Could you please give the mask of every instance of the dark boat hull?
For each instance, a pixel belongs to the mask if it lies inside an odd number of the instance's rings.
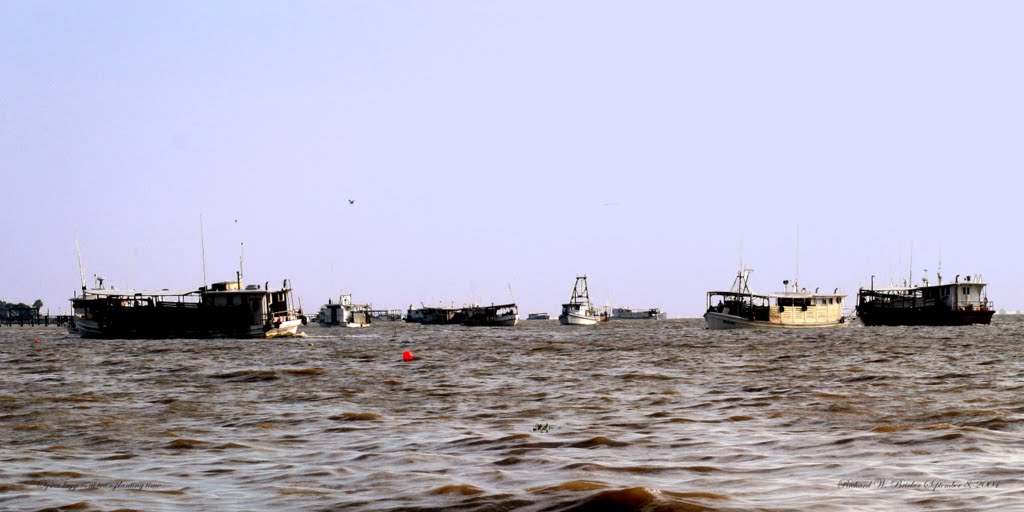
[[[208,325],[201,327],[190,325],[171,326],[157,323],[148,325],[132,324],[104,324],[84,319],[77,319],[74,333],[83,338],[104,339],[196,339],[219,338],[261,338],[296,335],[300,320],[290,320],[267,325]]]
[[[857,310],[858,316],[863,324],[867,326],[962,326],[978,324],[990,324],[994,311],[978,309],[970,310],[953,310],[943,307],[915,308],[893,308],[860,306]]]
[[[464,318],[463,312],[459,309],[437,308],[425,308],[420,310],[423,314],[416,322],[425,325],[456,325],[461,324]]]

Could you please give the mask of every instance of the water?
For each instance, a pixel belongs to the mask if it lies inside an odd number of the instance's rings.
[[[1024,320],[998,316],[995,325],[964,328],[863,328],[794,332],[705,331],[701,321],[627,322],[588,328],[561,327],[555,322],[528,322],[516,329],[378,325],[366,330],[308,328],[309,339],[80,341],[54,328],[0,328],[0,509],[29,509],[250,510],[254,509],[335,510],[904,510],[1024,510]],[[414,362],[401,361],[405,349],[416,354]]]

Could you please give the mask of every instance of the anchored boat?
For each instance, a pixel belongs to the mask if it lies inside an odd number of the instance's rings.
[[[368,313],[373,322],[377,323],[380,322],[400,322],[404,320],[404,315],[402,310],[375,310],[371,309]]]
[[[516,304],[510,304],[483,306],[477,306],[467,307],[462,310],[463,314],[463,318],[462,325],[469,326],[516,326],[519,322],[518,310]]]
[[[301,311],[294,310],[289,282],[285,280],[281,289],[271,290],[266,286],[253,285],[243,286],[240,274],[236,281],[216,283],[196,290],[175,292],[166,290],[146,291],[105,289],[99,277],[96,288],[88,289],[83,285],[81,296],[71,299],[74,316],[74,330],[83,338],[210,338],[214,337],[261,338],[296,335],[301,321]]]
[[[929,285],[926,280],[924,286],[879,288],[860,289],[858,295],[857,314],[865,326],[883,325],[888,326],[911,325],[948,326],[958,325],[989,324],[995,311],[994,304],[988,300],[986,289],[987,285],[976,275],[973,281],[969,275],[961,282],[959,274],[953,283],[943,283],[939,274],[939,285]]]
[[[560,325],[594,325],[601,321],[607,320],[607,315],[599,314],[593,305],[590,299],[586,276],[577,276],[570,300],[568,303],[562,305],[562,312],[559,318]]]
[[[462,308],[446,307],[423,307],[416,309],[410,306],[407,313],[405,321],[408,323],[418,323],[424,325],[450,325],[461,324],[464,318],[464,314]]]
[[[611,320],[663,320],[667,318],[667,314],[663,312],[658,308],[653,308],[637,310],[626,308],[612,308]]]
[[[345,326],[355,328],[371,326],[371,318],[369,310],[369,306],[353,304],[351,294],[342,294],[337,304],[329,299],[329,303],[322,307],[317,317],[319,325],[323,327]]]
[[[738,272],[730,291],[712,291],[707,293],[707,309],[704,316],[708,329],[727,329],[750,328],[760,329],[844,327],[848,325],[843,312],[845,295],[838,293],[838,289],[831,294],[810,293],[794,284],[793,292],[788,289],[789,281],[783,281],[787,291],[764,295],[756,294],[751,291],[748,284],[750,269],[745,269]]]

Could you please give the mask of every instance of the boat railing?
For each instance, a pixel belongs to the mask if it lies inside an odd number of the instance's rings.
[[[200,302],[167,301],[157,301],[157,307],[168,307],[191,308],[200,308]]]
[[[995,303],[986,299],[981,300],[960,300],[957,304],[957,309],[961,311],[967,311],[982,310],[980,311],[995,310]]]

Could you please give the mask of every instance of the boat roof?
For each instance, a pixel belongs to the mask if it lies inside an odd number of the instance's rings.
[[[237,290],[218,290],[216,291],[208,290],[204,293],[213,295],[220,294],[260,294],[278,292],[286,290],[274,290],[256,289],[252,290],[244,289]]]
[[[83,293],[87,295],[110,297],[125,297],[130,298],[139,296],[150,297],[184,296],[205,294],[214,295],[261,294],[283,291],[285,290],[266,290],[262,289],[250,290],[243,289],[235,290],[222,290],[216,291],[208,290],[204,292],[197,290],[172,290],[168,289],[158,290],[113,289],[87,289]]]
[[[113,297],[122,297],[149,296],[183,296],[187,295],[198,294],[199,290],[171,290],[167,289],[161,290],[146,290],[124,289],[86,289],[83,293],[89,295]]]
[[[846,294],[834,293],[835,294],[821,293],[791,292],[777,292],[765,294],[749,293],[741,293],[733,291],[710,291],[707,295],[738,296],[746,296],[772,298],[813,298],[822,297],[827,298],[842,297],[846,297]]]
[[[775,292],[767,294],[768,297],[781,298],[812,298],[823,297],[827,298],[834,297],[845,297],[847,294],[833,293],[832,294],[826,293],[818,293],[796,292]]]
[[[974,281],[957,281],[952,282],[947,282],[940,284],[930,284],[926,286],[896,287],[888,287],[862,288],[860,289],[864,291],[884,292],[901,292],[926,289],[931,288],[939,288],[949,286],[987,286],[987,283]]]

